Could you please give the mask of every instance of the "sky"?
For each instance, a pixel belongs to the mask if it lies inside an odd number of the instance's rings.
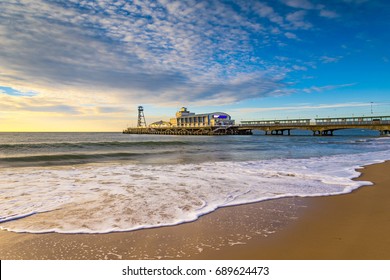
[[[136,126],[137,106],[143,106],[147,123],[170,119],[182,105],[195,113],[226,112],[238,123],[242,120],[390,115],[390,0],[236,0],[232,1],[214,0],[182,1],[160,0],[77,0],[1,0],[0,5],[0,131],[122,131],[126,126]]]

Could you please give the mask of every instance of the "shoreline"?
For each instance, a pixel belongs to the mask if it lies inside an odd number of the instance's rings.
[[[357,171],[363,173],[354,180],[374,182],[372,186],[363,186],[347,194],[322,197],[301,197],[284,198],[243,205],[224,207],[201,217],[196,221],[179,225],[125,232],[101,234],[61,234],[57,233],[35,234],[0,231],[0,259],[180,259],[374,259],[390,259],[390,195],[390,161],[383,163],[369,165]]]

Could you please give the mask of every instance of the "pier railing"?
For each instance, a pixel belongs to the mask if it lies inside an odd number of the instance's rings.
[[[308,130],[312,131],[314,135],[332,135],[335,130],[359,128],[360,129],[367,129],[379,131],[381,135],[390,135],[390,116],[372,116],[370,117],[354,117],[332,118],[317,118],[313,121],[310,119],[297,119],[275,120],[244,121],[239,125],[239,129],[252,130],[260,130],[265,131],[266,134],[277,135],[283,135],[285,131],[290,135],[290,131],[295,129]]]

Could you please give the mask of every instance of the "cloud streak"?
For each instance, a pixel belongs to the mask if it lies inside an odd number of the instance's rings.
[[[304,110],[323,109],[346,108],[363,107],[367,107],[371,105],[371,103],[355,102],[350,102],[352,103],[348,103],[326,104],[315,105],[301,104],[297,104],[293,106],[269,107],[271,108],[243,108],[231,110],[234,112],[241,113],[260,113],[264,112],[283,111],[297,111]]]
[[[333,85],[319,86],[312,86],[308,88],[305,88],[300,91],[302,91],[306,93],[320,92],[332,90],[348,87],[351,87],[356,85],[356,83],[350,83],[348,84]]]
[[[0,94],[3,94],[13,96],[26,96],[30,97],[36,95],[36,93],[29,91],[25,92],[11,88],[12,87],[6,87],[0,86]]]
[[[42,93],[50,96],[77,91],[95,95],[86,98],[93,99],[110,91],[113,100],[140,100],[145,102],[162,101],[166,102],[179,100],[197,102],[222,98],[231,102],[265,96],[285,86],[283,79],[277,78],[291,71],[271,60],[265,60],[259,50],[281,44],[282,39],[299,39],[293,30],[309,30],[313,25],[305,20],[306,10],[293,11],[283,15],[265,2],[238,1],[233,4],[217,1],[137,1],[131,2],[122,0],[76,1],[35,1],[22,0],[1,2],[0,31],[2,38],[0,64],[7,67],[1,69],[0,84],[6,86],[12,85],[16,88],[35,87]],[[308,1],[286,1],[287,5],[297,8],[312,9]],[[245,73],[250,73],[244,80]]]
[[[333,19],[333,18],[337,18],[340,16],[336,12],[328,9],[326,7],[324,4],[315,4],[308,0],[280,0],[287,6],[299,9],[308,10],[315,10],[319,11],[319,15],[322,17]]]

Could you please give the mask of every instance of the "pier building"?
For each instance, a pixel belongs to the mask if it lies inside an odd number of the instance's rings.
[[[203,114],[196,114],[188,111],[186,107],[182,107],[176,114],[176,117],[170,119],[170,123],[174,126],[179,127],[198,127],[213,126],[211,127],[220,126],[227,126],[234,125],[234,120],[232,120],[230,115],[222,112],[218,112]]]
[[[128,128],[123,131],[123,133],[132,134],[162,134],[185,135],[215,135],[238,134],[251,134],[251,131],[242,130],[238,130],[237,127],[229,114],[222,112],[217,112],[197,114],[189,111],[186,107],[182,107],[176,114],[175,117],[171,118],[169,122],[162,120],[151,124],[147,127],[138,126],[135,128]]]

